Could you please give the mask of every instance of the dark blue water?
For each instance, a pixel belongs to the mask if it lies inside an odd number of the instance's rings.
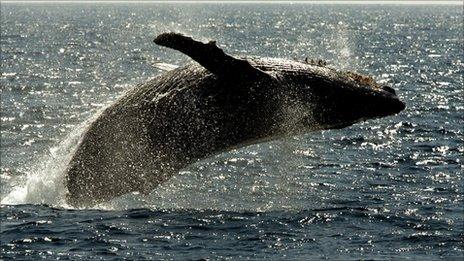
[[[463,154],[464,150],[463,23],[462,6],[355,5],[263,4],[1,4],[1,135],[1,254],[4,259],[186,259],[387,259],[460,260],[464,254]],[[198,163],[184,170],[147,196],[130,194],[89,209],[70,209],[64,200],[64,170],[79,138],[93,117],[130,87],[163,72],[152,65],[158,62],[182,65],[189,59],[174,51],[157,47],[151,42],[155,35],[165,31],[178,31],[203,40],[216,39],[219,45],[232,54],[277,57],[302,60],[306,57],[327,59],[331,67],[370,74],[379,81],[393,86],[408,108],[399,115],[357,124],[346,129],[316,132],[232,151]]]

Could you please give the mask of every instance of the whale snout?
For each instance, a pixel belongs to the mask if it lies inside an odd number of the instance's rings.
[[[405,103],[397,98],[395,102],[394,101],[393,109],[394,113],[398,113],[404,110],[406,107]]]
[[[405,103],[399,99],[399,98],[396,93],[395,89],[389,86],[385,85],[384,85],[380,87],[381,89],[382,90],[392,95],[392,99],[393,101],[391,105],[391,106],[393,113],[398,113],[405,109],[406,107]]]
[[[396,95],[396,91],[391,87],[386,85],[380,87],[381,99],[376,102],[381,103],[373,106],[377,107],[381,107],[377,109],[379,109],[380,115],[381,117],[396,114],[404,110],[406,107],[405,103]]]

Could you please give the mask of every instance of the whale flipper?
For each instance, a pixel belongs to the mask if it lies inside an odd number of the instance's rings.
[[[159,45],[180,51],[190,57],[212,73],[222,78],[226,78],[232,80],[247,80],[265,77],[270,75],[251,65],[248,61],[230,56],[217,46],[215,41],[211,41],[207,43],[203,43],[181,34],[170,32],[172,33],[163,33],[156,37],[153,42]]]

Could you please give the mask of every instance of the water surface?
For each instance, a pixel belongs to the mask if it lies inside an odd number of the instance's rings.
[[[176,259],[265,259],[397,259],[461,259],[464,251],[463,164],[464,141],[463,52],[462,6],[328,5],[288,4],[75,4],[1,4],[2,121],[1,158],[1,245],[3,258],[31,258]],[[252,146],[215,156],[186,169],[147,196],[131,194],[90,209],[69,209],[64,200],[64,170],[77,141],[93,117],[131,86],[162,73],[151,64],[159,62],[183,65],[189,59],[178,52],[155,46],[152,42],[153,37],[164,31],[178,31],[202,40],[215,39],[220,47],[233,54],[275,57],[302,60],[306,57],[326,59],[331,67],[371,74],[379,81],[393,86],[408,108],[397,116],[361,123],[342,130],[323,131]]]

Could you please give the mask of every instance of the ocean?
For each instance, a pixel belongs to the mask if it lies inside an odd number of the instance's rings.
[[[37,260],[122,260],[241,260],[245,259],[292,260],[399,260],[461,260],[464,256],[464,201],[463,197],[464,103],[463,5],[378,5],[283,3],[1,3],[1,186],[0,235],[2,259]],[[250,146],[217,155],[188,167],[148,195],[132,193],[88,209],[73,209],[65,203],[64,171],[80,137],[97,114],[131,87],[165,72],[152,65],[160,62],[182,66],[190,59],[176,51],[156,46],[152,41],[155,36],[165,31],[176,31],[204,41],[213,40],[230,54],[303,60],[307,57],[326,60],[330,67],[372,75],[377,81],[393,86],[408,108],[398,115],[367,121],[339,130],[319,131]]]

